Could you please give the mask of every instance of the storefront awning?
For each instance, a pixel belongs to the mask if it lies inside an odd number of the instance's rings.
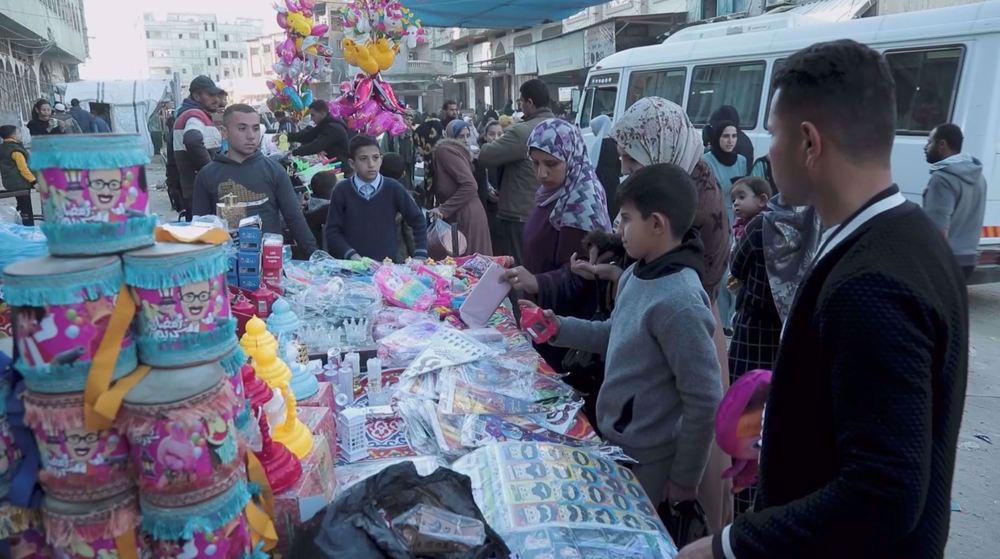
[[[465,0],[409,0],[406,4],[425,26],[439,27],[488,28],[518,28],[529,27],[548,22],[560,21],[586,8],[605,3],[607,0],[495,0],[484,2]]]

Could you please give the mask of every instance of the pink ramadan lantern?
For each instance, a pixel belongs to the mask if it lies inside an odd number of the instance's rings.
[[[722,479],[733,478],[733,492],[738,492],[753,485],[757,478],[759,450],[764,409],[770,388],[772,373],[766,370],[758,369],[746,373],[730,386],[720,404],[716,417],[716,439],[720,448],[735,459],[733,465],[722,473]]]

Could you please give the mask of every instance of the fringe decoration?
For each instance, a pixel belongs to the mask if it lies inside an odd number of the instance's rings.
[[[250,499],[250,495],[245,481],[239,480],[234,486],[219,496],[194,506],[169,509],[153,506],[145,501],[141,501],[142,515],[142,530],[157,540],[163,541],[191,539],[195,533],[207,533],[220,529],[243,511]]]
[[[83,135],[53,135],[34,138],[32,142],[31,165],[32,169],[40,170],[52,168],[71,169],[105,169],[126,167],[138,165],[147,165],[151,160],[145,149],[142,138],[139,134],[85,134]]]
[[[39,520],[38,511],[15,506],[8,503],[0,504],[0,540],[6,539],[14,535],[22,533],[38,523]]]
[[[27,388],[32,391],[40,393],[60,393],[83,392],[85,388],[92,361],[78,361],[72,364],[60,365],[44,365],[36,367],[24,366],[19,358],[17,368],[24,378]],[[112,376],[112,381],[116,381],[129,374],[138,366],[138,362],[135,344],[130,344],[120,349]]]
[[[155,257],[143,257],[124,254],[126,284],[147,289],[163,289],[207,280],[226,273],[228,269],[228,248],[224,245],[215,246],[204,245],[205,249],[171,256]]]
[[[218,323],[215,329],[206,332],[186,333],[174,338],[165,338],[148,335],[135,337],[139,355],[143,363],[154,367],[173,368],[189,366],[193,364],[213,361],[218,359],[235,347],[239,347],[236,335],[236,319],[229,318]]]
[[[4,299],[12,306],[27,306],[40,307],[48,305],[62,305],[78,303],[106,296],[113,296],[117,294],[124,278],[121,262],[118,257],[97,268],[68,273],[44,275],[19,275],[3,274]]]
[[[232,352],[223,358],[220,363],[225,371],[227,376],[230,377],[241,375],[240,368],[248,362],[248,357],[241,346],[237,343]],[[232,335],[235,337],[235,320],[233,319],[234,326]],[[242,385],[242,378],[240,382]]]
[[[136,498],[129,493],[125,498],[117,500],[103,508],[96,508],[104,503],[93,504],[81,514],[70,514],[56,513],[43,506],[42,513],[48,541],[57,547],[66,548],[71,547],[74,540],[92,542],[103,539],[113,539],[135,528],[139,521],[139,513]]]
[[[45,222],[40,226],[47,239],[47,243],[50,253],[55,256],[88,256],[114,254],[154,245],[154,230],[158,222],[157,215],[142,215],[128,218],[126,222],[113,222],[67,223]]]
[[[263,550],[264,542],[262,541],[256,544],[254,548],[250,554],[244,555],[244,559],[267,559],[271,556]]]
[[[25,410],[24,422],[34,431],[54,432],[82,428],[84,420],[84,399],[82,393],[50,395],[36,394],[26,390],[23,397]]]

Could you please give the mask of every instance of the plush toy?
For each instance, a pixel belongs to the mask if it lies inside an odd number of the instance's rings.
[[[733,478],[733,493],[753,486],[757,479],[759,451],[764,410],[770,387],[772,372],[758,369],[746,373],[732,384],[720,403],[716,418],[716,439],[719,447],[733,458],[733,465],[722,473],[722,479]]]

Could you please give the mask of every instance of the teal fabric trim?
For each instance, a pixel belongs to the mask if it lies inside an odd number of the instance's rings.
[[[248,358],[241,346],[237,344],[231,353],[223,358],[220,363],[225,371],[226,375],[230,377],[240,375],[240,370],[243,365],[247,363]],[[235,325],[234,327],[234,337],[235,335]],[[242,379],[240,381],[242,385]]]
[[[215,329],[209,332],[186,333],[174,338],[163,338],[151,336],[139,336],[136,340],[139,355],[142,362],[153,367],[173,368],[217,360],[235,347],[239,347],[235,334],[236,328],[236,319],[228,318],[222,323],[218,323]]]
[[[126,284],[148,289],[157,289],[173,287],[206,280],[224,274],[228,271],[227,245],[219,245],[208,250],[165,257],[140,257],[124,254]]]
[[[40,393],[67,393],[84,391],[90,367],[92,361],[78,361],[72,364],[60,365],[50,365],[35,367],[24,366],[20,359],[16,367],[25,379],[25,383],[28,389]],[[133,343],[121,349],[111,379],[115,381],[131,373],[138,365],[136,348]]]
[[[116,260],[104,266],[94,269],[56,275],[37,276],[3,275],[4,298],[11,306],[30,306],[39,307],[47,305],[63,305],[83,302],[118,293],[123,282],[124,278],[120,260]]]
[[[207,533],[220,529],[243,511],[250,499],[250,495],[245,481],[241,481],[217,497],[196,505],[171,509],[154,506],[140,497],[140,506],[142,514],[141,529],[157,540],[165,541],[191,539],[195,533]]]
[[[30,161],[32,169],[40,170],[52,168],[73,169],[105,169],[148,164],[151,160],[144,147],[142,136],[138,134],[84,134],[80,135],[56,135],[40,136],[32,139],[32,151]]]
[[[46,237],[50,253],[55,256],[92,256],[118,253],[154,245],[154,231],[159,219],[154,215],[137,215],[129,218],[126,222],[106,223],[81,223],[65,224],[46,222],[41,225],[42,230]]]
[[[240,409],[234,421],[235,426],[241,433],[245,433],[249,426],[251,417],[249,406],[244,404]]]
[[[227,434],[222,443],[214,450],[222,463],[227,464],[236,460],[238,452],[236,441],[236,434],[234,430],[230,430]]]
[[[258,542],[251,553],[247,555],[244,555],[244,559],[268,559],[269,557],[268,553],[264,552],[263,548],[264,542]]]

